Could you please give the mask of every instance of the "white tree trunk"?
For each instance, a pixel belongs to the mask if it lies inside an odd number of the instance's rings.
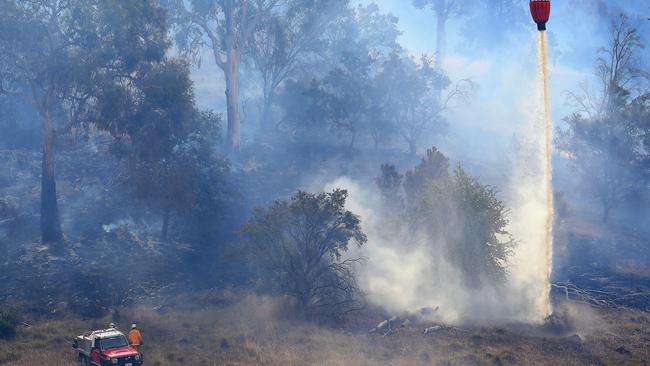
[[[237,49],[232,49],[228,51],[226,67],[224,71],[226,82],[226,92],[225,90],[227,105],[228,131],[228,143],[231,150],[236,151],[240,150],[240,112],[239,89],[239,84],[238,65],[239,61]]]

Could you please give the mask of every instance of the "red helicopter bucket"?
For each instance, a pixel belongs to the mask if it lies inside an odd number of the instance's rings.
[[[551,7],[550,0],[530,0],[530,8],[531,14],[533,19],[537,25],[539,31],[546,31],[546,24],[549,20]]]

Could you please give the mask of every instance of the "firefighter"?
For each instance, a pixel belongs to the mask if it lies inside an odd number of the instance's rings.
[[[136,324],[135,323],[131,325],[131,329],[129,333],[128,334],[128,338],[131,345],[139,351],[139,348],[142,346],[143,342],[143,338],[139,329],[138,329]]]

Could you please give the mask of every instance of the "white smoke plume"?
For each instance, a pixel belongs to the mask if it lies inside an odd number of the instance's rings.
[[[544,107],[542,79],[530,81],[532,85],[525,89],[533,94],[533,98],[528,98],[517,107],[519,113],[526,116],[526,123],[521,126],[515,146],[508,186],[502,188],[501,198],[511,210],[508,230],[518,243],[508,265],[509,275],[506,284],[491,284],[486,282],[481,289],[471,288],[466,285],[459,270],[445,258],[445,243],[425,236],[409,233],[407,228],[392,226],[387,222],[380,192],[374,185],[368,186],[342,176],[326,185],[325,191],[340,187],[349,191],[348,208],[361,217],[363,230],[368,235],[368,243],[361,248],[352,250],[348,255],[367,259],[359,269],[360,283],[371,302],[395,313],[415,310],[425,307],[439,307],[439,313],[443,320],[450,323],[461,323],[467,321],[508,321],[541,322],[548,314],[548,279],[549,269],[546,227],[548,211],[547,192],[549,181],[545,180],[546,152]]]

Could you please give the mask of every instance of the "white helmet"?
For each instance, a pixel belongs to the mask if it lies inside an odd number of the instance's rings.
[[[131,329],[135,329],[137,327],[135,323],[134,322],[131,326]]]
[[[109,324],[109,328],[115,328],[115,324],[112,322],[110,323]]]

